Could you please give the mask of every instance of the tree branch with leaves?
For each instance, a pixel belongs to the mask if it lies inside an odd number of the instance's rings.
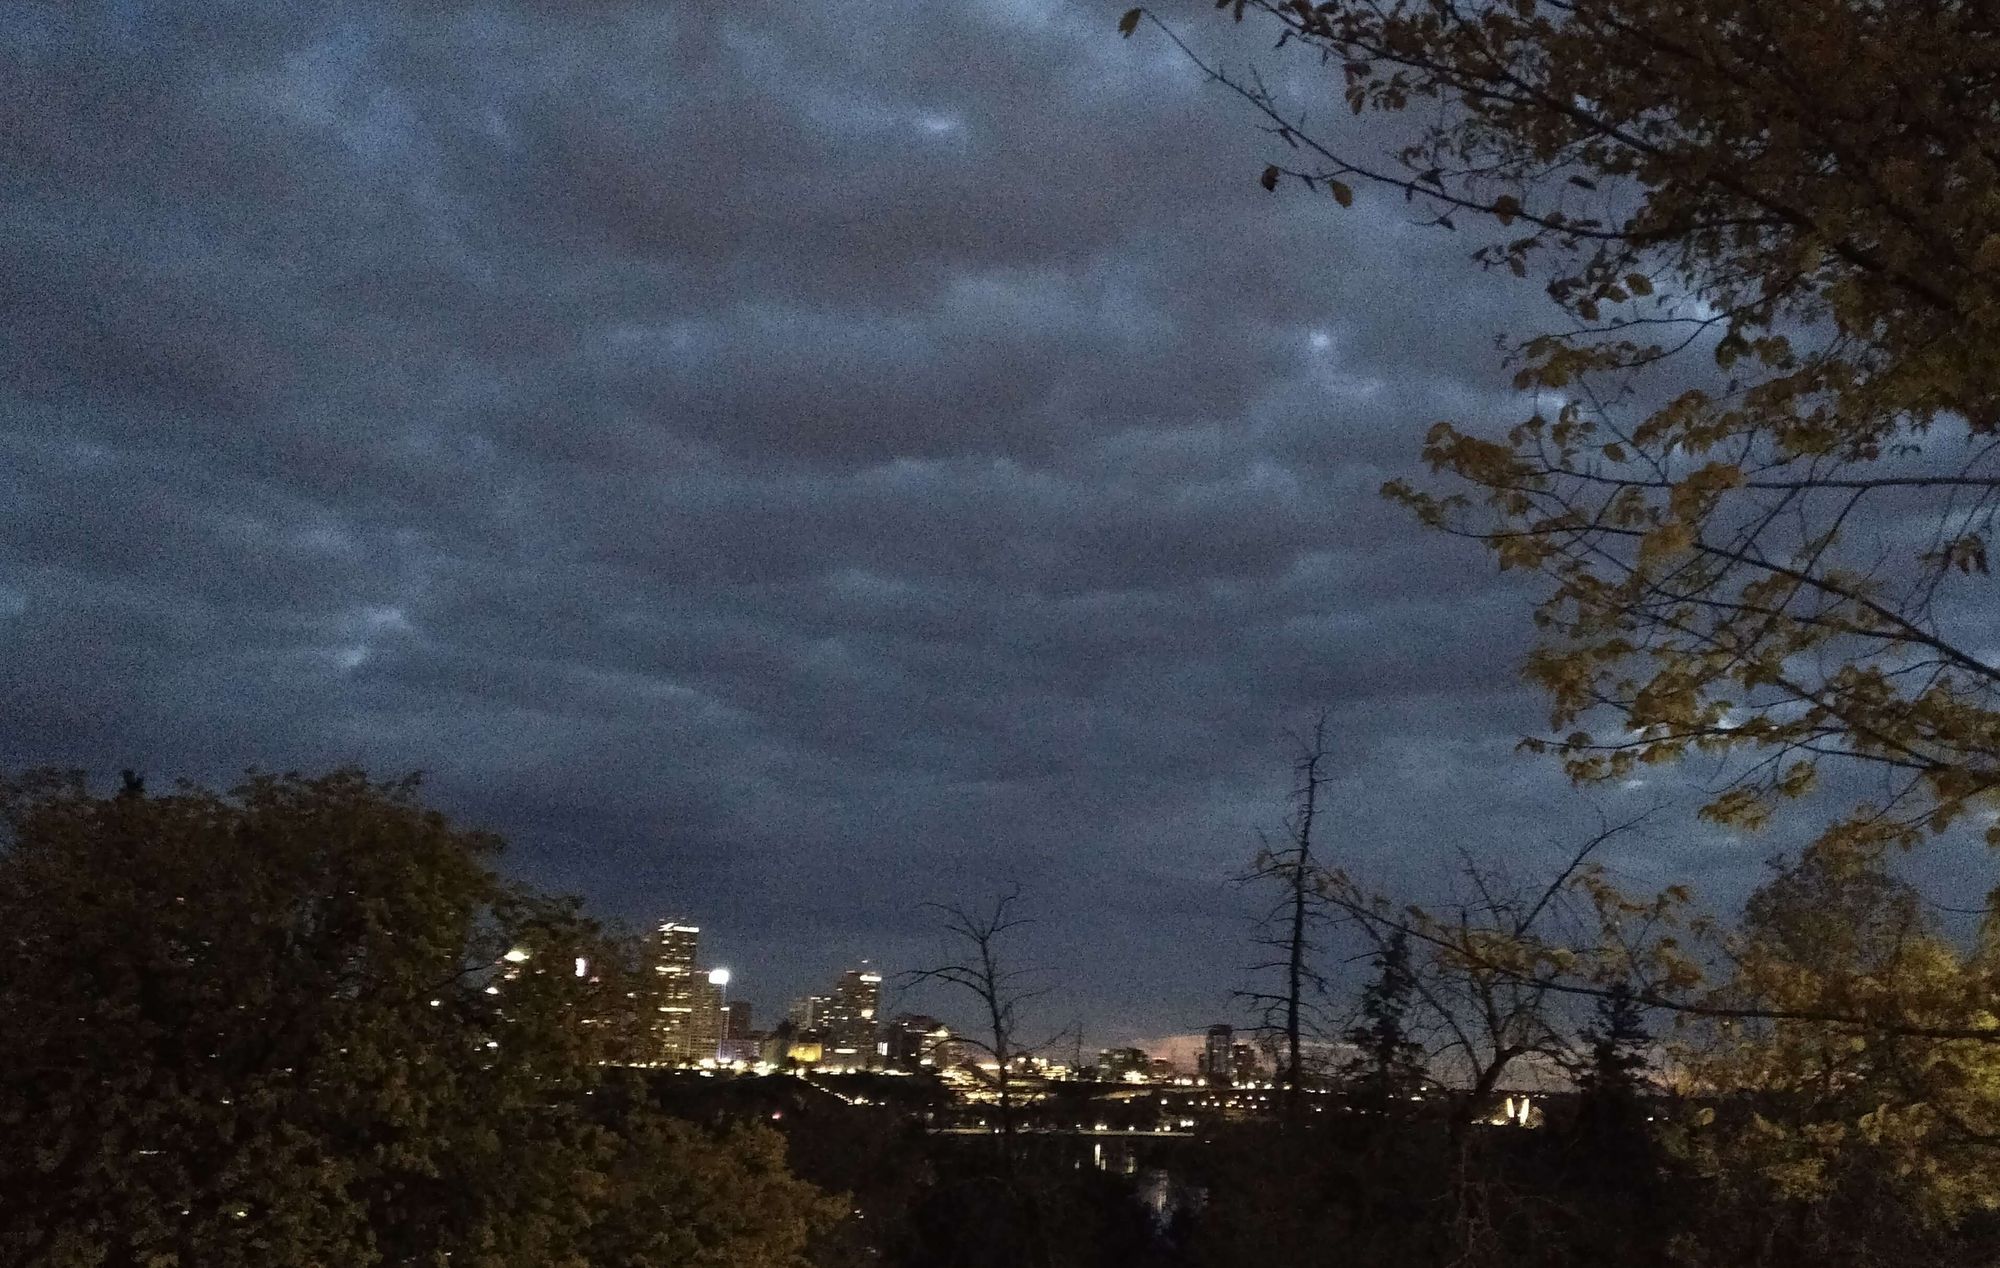
[[[1223,0],[1235,20],[1257,19],[1325,71],[1328,95],[1354,114],[1400,115],[1416,130],[1409,142],[1379,154],[1307,120],[1315,101],[1281,101],[1254,72],[1225,72],[1150,8],[1125,15],[1126,35],[1149,22],[1252,109],[1292,155],[1262,176],[1327,190],[1345,207],[1359,185],[1392,191],[1444,228],[1486,228],[1476,259],[1518,279],[1536,269],[1563,325],[1513,335],[1515,384],[1533,403],[1500,429],[1487,420],[1439,422],[1422,452],[1445,489],[1392,480],[1386,491],[1428,525],[1484,543],[1500,565],[1544,578],[1527,676],[1549,695],[1551,734],[1528,745],[1558,754],[1578,781],[1624,780],[1636,768],[1700,752],[1742,759],[1704,813],[1725,826],[1753,828],[1814,789],[1828,761],[1878,770],[1884,787],[1830,818],[1822,842],[1864,853],[1915,844],[1993,809],[2000,794],[2000,669],[1990,645],[1988,557],[2000,484],[2000,14],[1955,0],[1522,0],[1465,7],[1447,0]]]

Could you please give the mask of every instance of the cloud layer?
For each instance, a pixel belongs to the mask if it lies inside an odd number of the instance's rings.
[[[1286,726],[1325,706],[1338,730],[1335,849],[1389,885],[1427,878],[1461,846],[1532,869],[1582,812],[1551,770],[1510,753],[1539,710],[1511,673],[1528,633],[1521,593],[1469,552],[1423,537],[1374,494],[1436,417],[1505,420],[1512,412],[1490,336],[1541,318],[1532,297],[1473,269],[1465,241],[1416,226],[1401,204],[1259,190],[1263,137],[1159,43],[1114,38],[1115,7],[1020,0],[814,4],[76,5],[25,1],[0,15],[0,759],[224,779],[246,766],[425,768],[442,804],[511,836],[516,868],[624,918],[694,917],[766,1012],[862,956],[899,968],[931,952],[921,901],[978,896],[1017,880],[1041,918],[1022,953],[1052,968],[1062,1004],[1107,1040],[1206,1022],[1241,978],[1247,898],[1223,884],[1283,812]],[[1237,35],[1189,12],[1191,28],[1227,57]]]

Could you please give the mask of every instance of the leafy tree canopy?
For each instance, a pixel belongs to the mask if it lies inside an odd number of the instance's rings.
[[[632,1034],[614,1021],[646,1006],[638,944],[606,934],[566,900],[503,881],[490,868],[499,840],[457,827],[418,802],[414,779],[380,783],[348,770],[321,777],[255,776],[226,796],[190,786],[151,796],[132,780],[118,796],[94,797],[78,779],[39,777],[5,787],[0,880],[0,1189],[0,1260],[65,1268],[108,1265],[184,1268],[405,1265],[505,1268],[783,1265],[797,1261],[808,1234],[830,1215],[824,1198],[786,1174],[776,1139],[763,1132],[719,1138],[659,1114],[604,1064]]]
[[[1277,25],[1280,43],[1316,54],[1342,111],[1398,115],[1406,142],[1388,152],[1357,152],[1256,79],[1211,71],[1265,114],[1291,157],[1265,172],[1266,188],[1303,181],[1347,206],[1362,183],[1395,190],[1446,228],[1491,228],[1478,258],[1519,278],[1538,274],[1561,313],[1555,329],[1515,333],[1516,384],[1536,400],[1512,427],[1441,421],[1423,450],[1448,487],[1388,486],[1427,523],[1484,541],[1503,567],[1537,571],[1549,582],[1535,619],[1547,635],[1527,666],[1551,700],[1552,747],[1580,780],[1610,779],[1693,751],[1738,752],[1755,759],[1705,813],[1747,827],[1811,789],[1827,758],[1860,758],[1893,777],[1883,790],[1834,817],[1824,842],[1864,851],[1914,843],[1992,805],[2000,780],[2000,665],[1993,660],[1988,556],[2000,467],[2000,12],[1969,0],[1325,0],[1221,0],[1219,7]],[[1148,14],[1134,9],[1121,25],[1131,35]]]
[[[1914,891],[1874,862],[1857,863],[1848,855],[1811,853],[1756,892],[1730,948],[1736,971],[1718,987],[1714,1000],[1768,1015],[1685,1029],[1676,1049],[1704,1088],[1737,1092],[1714,1128],[1693,1138],[1712,1166],[1755,1175],[1783,1196],[1852,1201],[1863,1190],[1871,1203],[1924,1222],[1946,1223],[1972,1212],[2000,1209],[2000,1182],[1993,1170],[1993,1142],[2000,1139],[2000,1044],[1980,1039],[1941,1039],[1914,1032],[1927,1027],[1992,1027],[1996,943],[1990,922],[1964,947],[1943,937]],[[1864,1018],[1873,1024],[1827,1023],[1822,1016]]]

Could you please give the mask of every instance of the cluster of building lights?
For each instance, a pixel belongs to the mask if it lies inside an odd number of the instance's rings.
[[[653,1053],[638,1054],[634,1064],[692,1069],[704,1074],[788,1072],[805,1077],[861,1072],[940,1075],[964,1102],[989,1102],[997,1098],[998,1063],[972,1060],[942,1023],[924,1016],[880,1017],[882,976],[865,967],[844,972],[829,993],[795,1000],[784,1020],[768,1031],[751,1030],[748,1004],[729,1002],[730,970],[697,967],[700,927],[672,921],[659,925],[654,972],[662,979]],[[1185,1132],[1197,1124],[1186,1112],[1268,1113],[1281,1086],[1262,1073],[1253,1047],[1238,1040],[1229,1025],[1210,1026],[1193,1077],[1138,1049],[1113,1049],[1100,1053],[1095,1068],[1080,1068],[1026,1055],[1009,1062],[1011,1094],[1022,1104],[1040,1102],[1045,1084],[1073,1079],[1175,1090],[1181,1114],[1171,1114],[1166,1096],[1158,1097],[1161,1118],[1142,1128],[1117,1128],[1106,1122],[1062,1128],[1088,1134]],[[1493,1125],[1537,1126],[1541,1114],[1527,1095],[1508,1096],[1488,1119]],[[1325,1113],[1327,1089],[1309,1088],[1315,1113]],[[866,1097],[821,1086],[844,1101],[866,1105]],[[576,976],[587,976],[587,960],[577,957]],[[505,957],[516,966],[528,957],[523,950]]]
[[[657,1051],[639,1056],[638,1064],[720,1071],[768,1072],[779,1069],[800,1069],[826,1073],[902,1067],[902,1031],[917,1023],[934,1046],[949,1039],[949,1033],[933,1020],[902,1018],[885,1027],[880,1018],[881,975],[865,967],[844,973],[827,996],[810,996],[795,1002],[787,1019],[768,1031],[753,1030],[749,1005],[728,1000],[729,969],[698,967],[700,927],[671,920],[657,927],[655,969],[661,987],[655,1027]]]

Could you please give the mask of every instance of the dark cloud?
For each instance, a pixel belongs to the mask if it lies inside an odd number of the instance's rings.
[[[1494,284],[1466,262],[1468,243],[1415,226],[1401,205],[1259,191],[1259,136],[1158,43],[1114,38],[1115,7],[1046,2],[766,4],[150,5],[11,4],[0,25],[0,759],[224,778],[245,766],[425,768],[441,802],[512,837],[518,869],[629,919],[693,915],[767,1009],[861,956],[906,965],[931,945],[917,904],[1021,881],[1040,916],[1035,950],[1106,1039],[1205,1021],[1239,977],[1245,899],[1222,884],[1282,811],[1285,726],[1321,704],[1336,716],[1340,854],[1391,883],[1419,883],[1461,846],[1532,866],[1587,816],[1552,771],[1510,753],[1539,710],[1511,673],[1527,633],[1522,593],[1469,553],[1421,536],[1375,495],[1435,418],[1512,415],[1489,336],[1542,318],[1531,294]],[[1195,28],[1236,57],[1224,24]]]

